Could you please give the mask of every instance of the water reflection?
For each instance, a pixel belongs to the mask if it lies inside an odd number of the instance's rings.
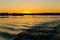
[[[19,33],[23,32],[23,29],[30,29],[31,27],[40,23],[41,24],[41,23],[48,22],[48,21],[55,21],[55,20],[60,20],[60,16],[42,16],[40,15],[40,16],[34,15],[34,16],[33,15],[25,15],[25,16],[10,16],[6,18],[0,18],[0,35],[1,33],[7,33],[8,35],[11,35],[12,38],[15,35]],[[7,36],[6,38],[4,38],[4,36],[2,34],[1,37],[7,40],[9,39]],[[7,37],[8,39],[6,39]],[[13,34],[13,35],[12,34]]]

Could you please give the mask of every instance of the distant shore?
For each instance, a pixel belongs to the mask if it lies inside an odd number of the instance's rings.
[[[18,16],[29,15],[60,15],[60,13],[0,13],[0,16],[6,16],[4,15],[8,16],[10,15],[13,16]]]

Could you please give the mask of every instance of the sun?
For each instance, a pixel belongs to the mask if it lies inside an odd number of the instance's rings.
[[[29,13],[33,13],[30,11],[23,11],[22,13],[28,14]]]
[[[24,11],[26,12],[21,12],[24,13],[33,13],[29,11]]]
[[[21,11],[23,12],[20,13],[30,14],[33,12],[30,10],[25,10],[27,9]]]

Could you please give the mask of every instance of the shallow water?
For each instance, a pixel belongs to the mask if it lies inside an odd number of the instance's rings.
[[[14,34],[14,35],[19,33],[23,31],[22,29],[28,29],[34,25],[39,24],[37,23],[42,23],[50,21],[60,20],[60,16],[48,16],[42,15],[44,16],[40,15],[26,15],[22,16],[10,16],[6,18],[0,18],[0,33],[3,33],[1,32],[5,33],[9,33],[10,35],[13,34]],[[4,39],[5,40],[6,39],[7,40],[9,39],[4,38],[3,35],[0,34],[1,35],[0,38]],[[2,37],[1,38],[1,36],[2,36]]]

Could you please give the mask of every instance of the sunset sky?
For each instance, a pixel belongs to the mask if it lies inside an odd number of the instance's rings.
[[[26,13],[24,12],[28,13],[30,12],[31,13],[35,13],[48,12],[60,12],[60,0],[0,0],[0,12],[7,12],[11,13],[15,12],[20,13]]]

